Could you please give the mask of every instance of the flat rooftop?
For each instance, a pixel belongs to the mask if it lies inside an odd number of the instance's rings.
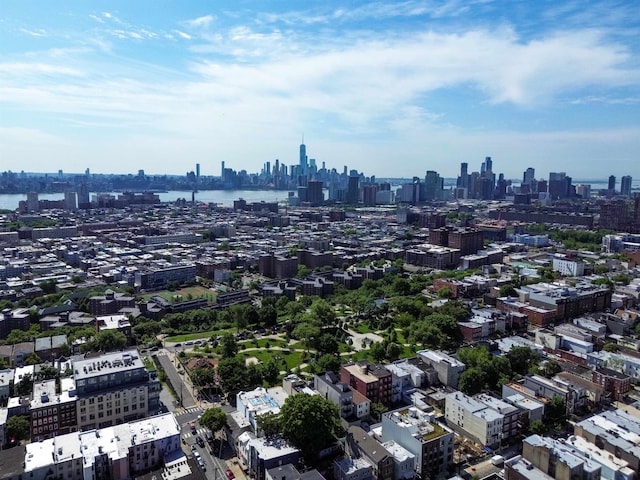
[[[74,374],[76,381],[101,375],[144,368],[146,368],[136,348],[127,351],[108,353],[95,358],[85,359],[74,362]]]

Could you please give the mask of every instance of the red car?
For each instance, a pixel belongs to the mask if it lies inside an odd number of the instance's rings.
[[[234,473],[229,469],[226,470],[226,475],[229,480],[233,480],[235,477]]]

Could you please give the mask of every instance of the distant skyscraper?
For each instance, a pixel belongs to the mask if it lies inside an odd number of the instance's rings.
[[[307,163],[306,146],[304,143],[304,136],[300,145],[299,150],[299,164],[303,174],[307,172]]]
[[[196,179],[199,180],[200,174],[200,164],[198,163],[196,163]]]
[[[608,181],[608,190],[612,192],[616,191],[615,190],[616,182],[616,178],[614,175],[610,175]]]
[[[85,209],[90,207],[90,198],[89,189],[86,183],[81,183],[77,185],[77,203],[79,208]]]
[[[568,177],[565,172],[550,172],[549,176],[548,189],[549,194],[552,200],[568,198],[573,194],[572,180],[571,177]]]
[[[64,193],[64,209],[72,211],[72,210],[76,210],[76,201],[77,195],[76,197],[76,192],[70,191],[68,191]]]
[[[307,201],[313,206],[317,206],[322,205],[324,200],[323,189],[323,181],[312,180],[307,183]]]
[[[457,181],[457,187],[464,188],[468,188],[469,186],[468,163],[462,161],[460,171],[460,175]]]
[[[221,163],[221,178],[224,178],[225,172],[225,163],[223,160]]]
[[[632,177],[628,175],[621,177],[621,195],[626,196],[631,196],[631,191]]]
[[[430,170],[426,172],[425,181],[425,200],[429,201],[438,200],[442,199],[443,184],[443,180],[437,172]]]
[[[485,171],[492,172],[493,172],[492,163],[492,158],[490,157],[486,157],[485,160]]]
[[[532,184],[535,178],[535,169],[531,167],[524,171],[523,178],[523,184],[530,185]]]
[[[346,202],[353,205],[358,203],[359,199],[359,177],[353,175],[348,178],[348,185],[347,189]]]
[[[38,193],[33,191],[27,193],[27,208],[29,212],[35,212],[39,211],[39,202]]]

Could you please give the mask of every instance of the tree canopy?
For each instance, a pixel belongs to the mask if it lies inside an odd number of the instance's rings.
[[[9,438],[13,438],[17,440],[25,440],[29,438],[30,428],[30,422],[27,416],[16,415],[18,416],[12,416],[7,420],[6,427],[6,436]]]
[[[307,463],[311,465],[315,464],[318,459],[319,452],[330,445],[335,440],[340,428],[338,407],[324,397],[317,395],[298,394],[289,396],[282,407],[280,412],[281,418],[280,422],[282,433],[293,445],[299,448]]]
[[[205,410],[199,420],[199,423],[213,432],[220,430],[226,425],[226,414],[218,407],[212,407]]]

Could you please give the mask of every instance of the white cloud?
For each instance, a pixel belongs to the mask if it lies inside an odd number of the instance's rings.
[[[50,76],[54,75],[59,76],[65,76],[78,77],[83,75],[83,72],[77,69],[64,66],[37,62],[5,62],[0,64],[0,74],[22,78],[39,75]]]
[[[523,114],[545,111],[556,103],[636,103],[640,76],[631,48],[596,28],[540,33],[533,39],[523,39],[511,28],[480,28],[447,34],[439,30],[338,30],[330,22],[381,17],[458,15],[468,2],[450,1],[437,7],[425,2],[369,3],[354,11],[343,8],[321,13],[329,26],[320,30],[256,23],[194,33],[186,28],[207,28],[215,19],[197,18],[181,24],[185,30],[156,31],[122,23],[108,32],[97,26],[101,35],[127,39],[190,40],[185,51],[198,54],[193,58],[186,55],[175,69],[183,72],[167,74],[164,59],[145,58],[146,63],[116,51],[123,44],[112,38],[115,47],[99,38],[83,39],[83,45],[96,45],[113,55],[104,55],[88,63],[88,56],[52,55],[38,61],[0,64],[0,106],[25,110],[52,128],[68,126],[88,132],[100,126],[99,138],[114,136],[99,146],[83,145],[101,160],[120,157],[124,171],[145,158],[159,159],[149,165],[162,172],[161,162],[172,158],[241,159],[281,158],[286,164],[293,160],[281,155],[297,142],[301,129],[309,133],[315,156],[334,166],[343,161],[377,175],[387,175],[390,163],[403,175],[417,174],[416,165],[438,156],[444,162],[428,166],[452,175],[451,166],[468,157],[490,155],[505,159],[517,154],[534,165],[536,155],[552,158],[570,157],[598,150],[598,142],[618,144],[611,152],[623,159],[626,149],[638,146],[637,129],[524,134],[516,131],[462,132],[445,104],[430,101],[443,91],[454,97],[460,90],[473,100],[468,109],[484,109],[489,116],[500,108]],[[122,126],[136,126],[124,134]],[[536,142],[545,142],[545,147],[536,148]],[[179,49],[184,44],[174,43],[171,48]],[[357,166],[358,158],[368,159]],[[127,42],[129,48],[140,42]]]
[[[214,15],[209,14],[209,15],[202,16],[197,18],[185,21],[184,24],[192,28],[208,28],[215,19]]]
[[[180,37],[184,39],[189,40],[193,37],[192,36],[182,31],[178,30],[174,30],[175,33]]]
[[[102,15],[106,18],[110,19],[114,17],[113,16],[110,12],[103,12]]]
[[[103,24],[105,23],[103,19],[93,14],[90,14],[89,17],[95,21],[99,23]]]
[[[45,37],[47,34],[45,30],[41,29],[31,29],[22,28],[18,29],[23,33],[34,37]]]

